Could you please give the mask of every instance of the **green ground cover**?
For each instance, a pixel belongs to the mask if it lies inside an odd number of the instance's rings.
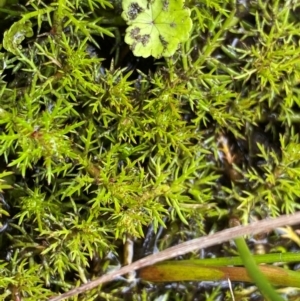
[[[182,1],[135,2],[106,0],[9,1],[1,0],[0,6],[0,187],[2,193],[0,204],[0,300],[44,300],[84,283],[124,263],[123,258],[129,238],[135,241],[135,259],[178,243],[228,228],[229,221],[233,216],[242,224],[295,212],[299,207],[300,187],[300,148],[299,137],[300,107],[300,3],[292,0],[252,1],[198,0]],[[154,285],[145,283],[133,283],[120,279],[71,300],[154,300],[160,296],[168,300],[232,300],[229,287],[191,283]],[[251,237],[247,243],[253,253],[298,251],[300,243],[299,234],[294,228],[286,228],[269,235]],[[236,255],[235,245],[228,243],[201,251],[201,257],[220,257]],[[260,300],[256,288],[239,283],[233,287],[237,300]],[[280,289],[289,300],[300,300],[299,290]],[[135,17],[142,11],[154,13],[145,22]],[[156,10],[164,12],[163,18],[156,16]],[[198,252],[184,258],[199,258]],[[295,269],[294,265],[286,264],[284,268]]]

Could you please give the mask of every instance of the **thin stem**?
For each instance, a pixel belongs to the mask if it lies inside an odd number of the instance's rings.
[[[59,0],[57,9],[54,13],[54,25],[56,28],[56,35],[54,35],[58,38],[56,39],[60,39],[61,35],[62,35],[63,27],[64,12],[65,8],[66,0]]]
[[[258,267],[250,251],[249,250],[244,238],[243,237],[239,237],[234,240],[238,250],[239,254],[248,273],[250,277],[255,283],[258,288],[264,297],[271,301],[284,301],[284,300],[276,291],[265,276]]]
[[[195,264],[201,266],[225,266],[244,265],[242,260],[238,255],[233,257],[222,257],[216,258],[194,259],[190,260],[170,261],[164,261],[164,265],[172,264],[170,265],[176,265]],[[294,253],[289,252],[285,253],[276,253],[257,255],[251,255],[257,264],[266,263],[264,264],[273,263],[283,263],[300,262],[300,253]]]

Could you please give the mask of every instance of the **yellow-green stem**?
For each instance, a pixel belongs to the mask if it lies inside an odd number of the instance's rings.
[[[244,265],[249,275],[265,298],[268,300],[273,301],[284,301],[284,300],[275,290],[269,282],[265,276],[260,270],[257,265],[250,251],[249,250],[247,245],[243,237],[239,237],[234,240],[238,250],[239,254]]]

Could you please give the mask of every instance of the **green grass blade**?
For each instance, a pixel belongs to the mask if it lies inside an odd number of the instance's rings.
[[[192,281],[218,281],[230,279],[233,282],[246,282],[251,283],[253,282],[252,278],[248,275],[247,271],[244,267],[204,266],[190,262],[187,260],[183,261],[178,261],[163,263],[141,269],[138,276],[145,281],[156,282]],[[259,267],[260,270],[272,285],[279,286],[300,287],[300,273],[273,266],[264,265]]]
[[[243,265],[243,262],[241,258],[237,256],[231,257],[208,258],[202,259],[185,260],[175,261],[166,261],[162,264],[166,265],[170,264],[172,265],[176,265],[194,264],[198,266],[219,266],[217,267],[224,266],[234,266]],[[264,264],[275,263],[285,263],[300,262],[300,253],[286,252],[288,253],[275,253],[256,255],[251,255],[257,264],[266,263]]]
[[[249,275],[253,280],[260,291],[267,300],[276,301],[284,301],[284,299],[277,293],[268,280],[258,267],[250,251],[249,250],[247,245],[243,237],[235,238],[235,242],[240,256],[247,271]]]

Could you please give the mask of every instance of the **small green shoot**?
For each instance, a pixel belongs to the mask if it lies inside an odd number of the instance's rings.
[[[8,51],[16,55],[18,55],[19,51],[22,47],[21,46],[22,41],[26,38],[34,36],[33,35],[32,24],[29,20],[25,20],[21,19],[20,21],[13,23],[13,24],[10,29],[5,32],[4,34],[3,43],[3,47]]]

